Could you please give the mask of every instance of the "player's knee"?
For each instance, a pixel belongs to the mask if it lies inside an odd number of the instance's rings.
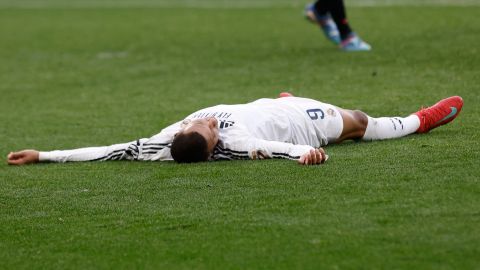
[[[363,112],[359,110],[355,110],[352,114],[357,126],[359,130],[364,131],[366,130],[368,123],[368,116]]]

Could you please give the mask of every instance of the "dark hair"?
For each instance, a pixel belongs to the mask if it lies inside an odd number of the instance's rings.
[[[179,163],[187,163],[207,161],[210,154],[208,150],[208,145],[206,140],[203,136],[196,132],[192,132],[186,133],[180,132],[175,136],[171,145],[171,154],[174,160]]]

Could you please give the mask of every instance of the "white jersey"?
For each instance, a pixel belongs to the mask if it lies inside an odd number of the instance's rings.
[[[188,120],[210,117],[214,117],[218,120],[219,140],[212,157],[213,160],[228,159],[251,159],[278,158],[297,159],[312,149],[323,146],[339,138],[343,128],[343,123],[340,113],[335,106],[310,99],[294,97],[286,97],[277,99],[260,99],[247,104],[229,105],[219,105],[203,109],[193,113],[183,120],[164,129],[158,134],[148,139],[142,139],[128,143],[101,147],[94,147],[71,150],[44,152],[40,152],[40,160],[56,162],[129,159],[130,160],[172,160],[170,152],[170,146],[174,136]]]

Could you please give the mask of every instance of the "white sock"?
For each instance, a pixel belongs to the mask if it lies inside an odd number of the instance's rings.
[[[362,139],[366,141],[379,140],[387,139],[396,138],[402,137],[414,133],[419,128],[420,124],[420,119],[415,115],[411,115],[405,118],[397,117],[386,117],[376,118],[368,117],[368,124],[364,135]]]

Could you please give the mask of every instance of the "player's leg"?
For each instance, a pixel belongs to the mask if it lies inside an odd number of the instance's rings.
[[[327,16],[329,12],[329,6],[327,2],[329,1],[327,0],[317,0],[314,4],[313,2],[313,7],[316,12],[319,16]]]
[[[344,2],[343,0],[319,0],[316,5],[320,7],[325,7],[328,11],[336,25],[340,34],[341,41],[340,46],[342,50],[347,51],[367,51],[371,49],[371,46],[365,42],[353,31],[348,22]]]
[[[316,24],[318,24],[326,37],[335,44],[339,45],[341,40],[340,35],[336,25],[328,11],[328,5],[321,3],[326,0],[319,0],[314,3],[309,3],[305,8],[305,17],[310,21]]]
[[[343,121],[343,128],[342,132],[340,136],[336,141],[337,144],[345,140],[356,139],[362,138],[364,136],[368,123],[368,118],[366,114],[360,111],[349,110],[345,109],[338,108],[342,117]]]
[[[378,140],[401,137],[415,132],[419,127],[419,120],[418,116],[414,115],[406,117],[391,117],[373,118],[358,110],[353,110],[343,109],[329,104],[321,103],[316,105],[322,109],[331,121],[326,121],[326,117],[321,123],[326,126],[318,127],[324,131],[329,143],[339,143],[345,140],[356,140],[360,139],[367,140]],[[292,93],[286,92],[279,93],[279,98],[293,97]],[[337,114],[334,112],[336,109],[339,113]]]
[[[387,117],[373,118],[362,112],[357,110],[353,110],[339,109],[343,119],[343,130],[341,135],[337,142],[341,142],[345,140],[353,139],[356,140],[360,139],[369,141],[396,138],[402,137],[416,132],[420,125],[420,121],[417,115],[411,115],[407,117]]]
[[[389,139],[402,137],[414,133],[425,133],[439,126],[446,124],[455,119],[458,114],[461,110],[463,105],[462,97],[454,96],[442,100],[430,107],[421,110],[407,117],[387,117],[373,118],[362,112],[343,109],[338,108],[343,119],[343,130],[336,142],[340,142],[344,140],[353,139],[359,139],[367,141]]]
[[[341,39],[344,40],[353,32],[348,22],[344,5],[343,0],[318,0],[317,5],[320,9],[323,5],[331,15],[339,31]]]

